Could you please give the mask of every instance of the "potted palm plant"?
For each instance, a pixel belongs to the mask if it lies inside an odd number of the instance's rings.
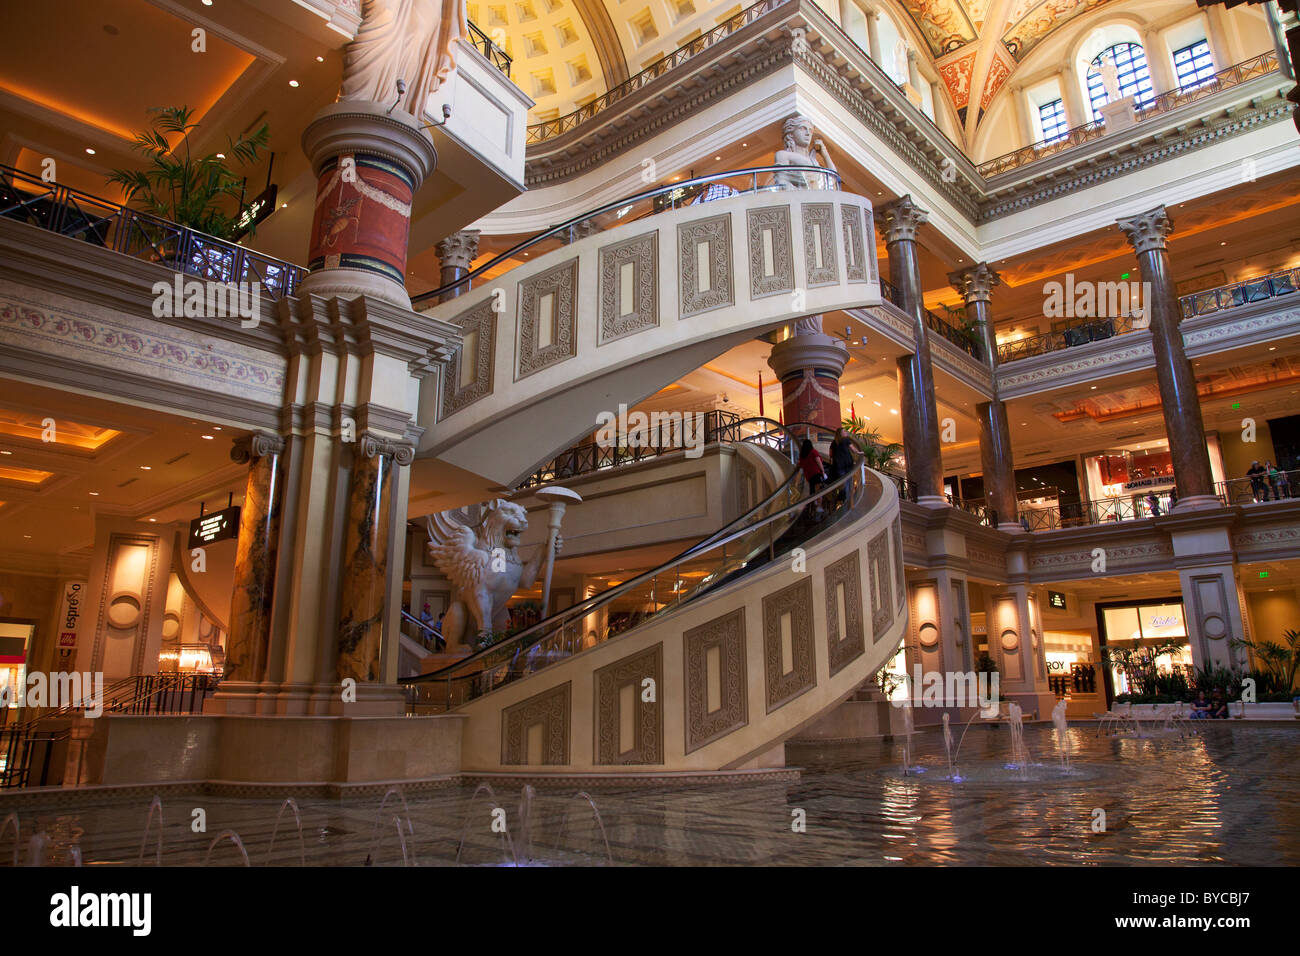
[[[269,141],[269,130],[266,124],[249,134],[227,139],[228,145],[224,151],[195,157],[190,146],[199,123],[194,120],[195,111],[187,106],[152,108],[149,128],[136,133],[132,147],[147,159],[143,169],[115,169],[108,181],[123,188],[127,202],[156,217],[231,242],[237,234],[244,176],[235,169],[253,164]],[[167,258],[160,245],[166,241],[166,229],[160,224],[140,224],[143,238],[159,250],[160,257]]]
[[[881,436],[878,428],[868,428],[864,418],[854,415],[842,419],[842,426],[862,454],[868,467],[877,470],[887,470],[903,447],[900,443],[886,443]]]

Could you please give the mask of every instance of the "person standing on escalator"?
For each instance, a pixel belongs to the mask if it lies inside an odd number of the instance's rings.
[[[808,487],[810,496],[814,495],[827,481],[824,459],[815,448],[810,440],[806,438],[802,441],[798,466],[802,472]],[[824,514],[824,509],[820,500],[814,503],[813,513],[815,518],[820,519]]]

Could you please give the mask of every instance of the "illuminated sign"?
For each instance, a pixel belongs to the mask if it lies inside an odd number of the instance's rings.
[[[200,516],[191,522],[188,547],[192,549],[216,542],[238,538],[240,510],[239,506],[233,506],[225,509]]]
[[[1064,593],[1048,590],[1048,602],[1050,607],[1061,609],[1066,609],[1066,597]]]
[[[249,202],[241,211],[237,221],[234,238],[237,242],[250,232],[276,209],[275,203],[279,187],[275,184],[271,184],[260,194]]]
[[[61,648],[76,648],[78,643],[79,624],[87,583],[83,581],[67,581],[63,588],[61,609],[57,623],[59,634],[57,646]]]

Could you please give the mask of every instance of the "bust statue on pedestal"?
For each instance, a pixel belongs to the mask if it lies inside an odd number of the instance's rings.
[[[787,118],[783,125],[784,148],[774,153],[773,166],[820,166],[834,173],[838,172],[823,141],[819,138],[814,138],[812,122],[800,113]],[[796,170],[776,172],[775,179],[776,188],[785,189],[836,188],[831,177]]]

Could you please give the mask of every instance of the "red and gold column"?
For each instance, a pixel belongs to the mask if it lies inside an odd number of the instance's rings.
[[[842,423],[839,379],[849,358],[847,348],[840,340],[819,332],[799,332],[776,344],[767,361],[782,384],[784,422],[788,424],[807,422],[833,430]]]

